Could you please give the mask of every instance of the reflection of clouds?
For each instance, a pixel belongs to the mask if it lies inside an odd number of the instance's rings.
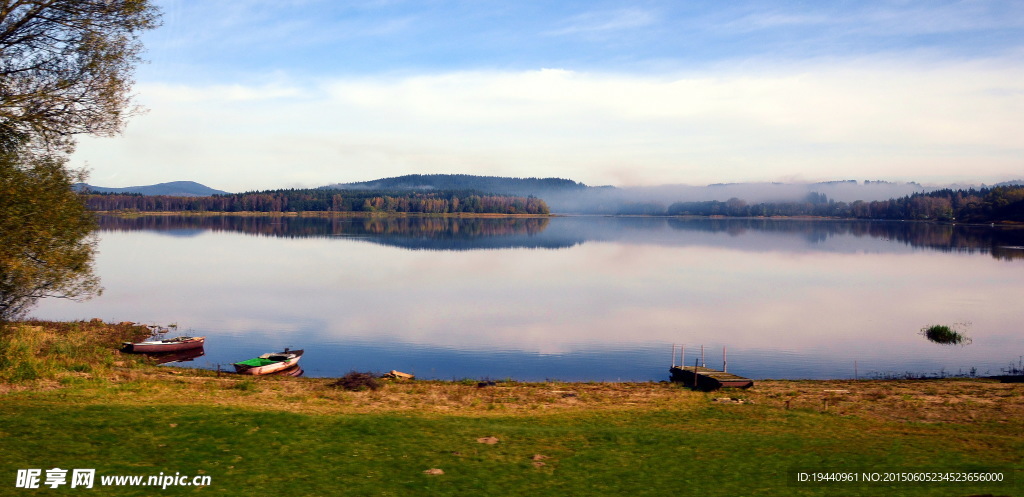
[[[919,339],[915,332],[927,320],[959,320],[979,312],[971,302],[975,278],[994,271],[988,259],[936,254],[859,256],[830,254],[760,254],[705,248],[626,247],[616,244],[587,244],[570,252],[503,254],[503,261],[481,270],[481,264],[469,263],[476,270],[464,273],[442,261],[418,281],[424,291],[408,289],[402,299],[392,300],[394,315],[365,323],[361,331],[342,317],[343,325],[333,327],[333,334],[373,334],[375,328],[385,328],[395,340],[465,349],[507,349],[554,353],[569,352],[583,343],[629,346],[658,342],[722,343],[769,349],[804,350],[833,344],[884,343],[896,346],[916,346]],[[625,266],[616,264],[624,251],[638,250]],[[1007,294],[1002,302],[984,308],[1013,304]],[[947,270],[952,262],[959,268],[954,274]],[[492,258],[486,252],[469,257]]]
[[[681,343],[839,358],[938,357],[952,361],[1002,355],[1006,349],[1020,346],[1017,308],[1024,269],[989,256],[926,251],[864,254],[837,252],[744,250],[737,247],[592,242],[564,250],[413,251],[353,241],[321,238],[289,239],[213,233],[187,238],[171,238],[143,232],[103,232],[97,266],[107,293],[85,305],[46,301],[37,315],[59,319],[106,319],[179,324],[182,328],[246,339],[301,338],[287,343],[391,343],[401,346],[491,352],[498,350],[556,355],[594,349],[615,350]],[[925,324],[971,321],[974,344],[964,348],[938,348],[916,334]]]

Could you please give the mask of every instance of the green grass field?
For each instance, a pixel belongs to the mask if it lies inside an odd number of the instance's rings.
[[[722,393],[695,392],[671,384],[499,383],[492,387],[443,382],[393,382],[376,391],[350,392],[331,388],[327,379],[278,377],[255,379],[153,366],[98,345],[94,353],[111,357],[104,361],[79,348],[70,360],[56,342],[95,330],[53,333],[44,325],[5,345],[33,343],[39,348],[15,346],[18,354],[37,353],[28,379],[7,379],[0,393],[0,495],[155,495],[206,494],[241,495],[270,491],[277,495],[454,495],[737,496],[774,495],[917,496],[1024,495],[1024,483],[1015,477],[1024,466],[1024,386],[975,380],[823,382],[759,382],[752,390]],[[923,469],[931,471],[1000,470],[1013,480],[999,484],[895,484],[886,486],[793,483],[793,471],[909,472]],[[15,488],[19,469],[96,469],[95,488]],[[101,486],[101,477],[162,475],[209,476],[206,486]],[[7,358],[0,373],[29,370]],[[86,372],[77,360],[91,364]]]

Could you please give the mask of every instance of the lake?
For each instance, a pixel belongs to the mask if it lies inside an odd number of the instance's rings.
[[[753,378],[840,378],[946,374],[998,374],[1024,356],[1024,229],[898,222],[797,220],[595,217],[518,218],[149,216],[131,219],[102,218],[95,268],[105,288],[104,295],[82,303],[48,299],[31,313],[40,319],[130,321],[178,327],[169,334],[207,335],[205,355],[177,365],[212,369],[286,347],[306,350],[301,364],[307,376],[340,376],[352,370],[382,372],[394,369],[432,379],[607,381],[665,380],[680,346],[685,346],[684,364],[693,365],[703,346],[706,366],[720,368],[727,347],[728,371]],[[919,331],[932,323],[956,326],[974,340],[967,346],[938,345],[925,339]]]

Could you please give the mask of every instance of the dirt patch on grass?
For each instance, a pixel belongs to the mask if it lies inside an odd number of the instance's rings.
[[[968,423],[977,422],[1024,423],[1024,384],[1004,383],[978,379],[942,379],[938,380],[869,380],[865,381],[847,380],[825,381],[760,381],[745,395],[756,402],[784,409],[809,409],[859,417],[915,422],[939,422]]]

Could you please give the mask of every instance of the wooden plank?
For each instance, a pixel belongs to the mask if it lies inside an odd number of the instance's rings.
[[[753,385],[753,380],[730,373],[720,371],[705,367],[693,366],[680,366],[670,368],[671,379],[675,382],[681,382],[687,385],[694,385],[698,388],[706,391],[715,390],[722,388],[748,388]]]

